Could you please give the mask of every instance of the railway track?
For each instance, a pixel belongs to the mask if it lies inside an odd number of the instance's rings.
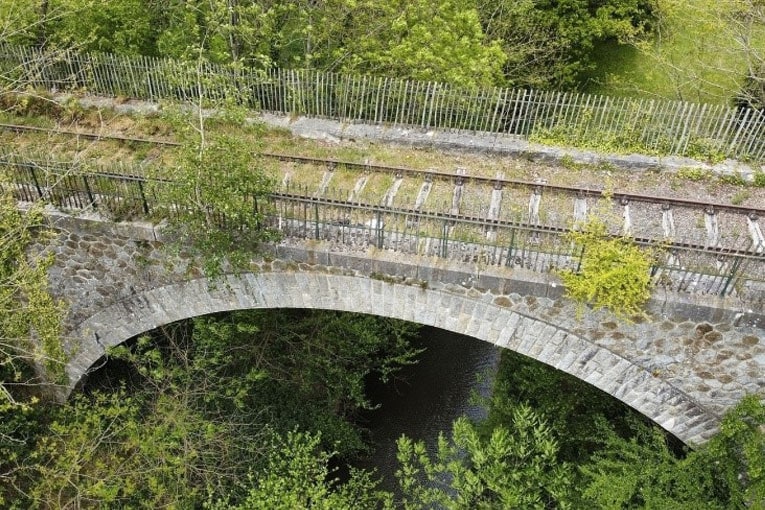
[[[765,210],[753,207],[632,193],[608,193],[604,190],[511,179],[492,178],[430,169],[426,170],[275,153],[259,154],[284,164],[279,168],[285,178],[292,174],[303,179],[302,186],[288,185],[285,180],[271,195],[277,211],[273,219],[288,237],[320,239],[363,247],[374,245],[384,250],[403,251],[483,264],[521,267],[543,272],[566,266],[576,267],[578,258],[561,238],[586,212],[587,202],[608,197],[613,210],[623,215],[623,223],[610,230],[627,232],[638,244],[664,247],[665,254],[654,275],[675,289],[724,295],[734,288],[739,295],[760,294],[759,283],[735,283],[764,281],[765,242],[758,223]],[[149,214],[156,205],[152,201],[146,177],[106,172],[72,173],[66,164],[54,165],[11,157],[0,159],[0,163],[17,169],[16,190],[21,200],[35,200],[43,196],[64,209],[127,210]],[[180,145],[176,141],[0,124],[0,130],[78,137],[98,141],[109,140],[132,144],[141,143],[171,147]],[[376,178],[389,184],[383,196],[361,193],[363,185],[350,196],[328,186],[339,169],[360,182]],[[45,169],[61,176],[52,188],[39,179]],[[438,206],[428,192],[438,187],[449,203]],[[395,195],[403,181],[409,182],[409,197]]]
[[[425,170],[395,166],[352,162],[329,158],[320,158],[297,155],[261,152],[260,156],[279,161],[318,166],[334,169],[340,167],[367,173],[383,173],[403,177],[421,178],[427,180],[449,180],[460,184],[475,183],[499,188],[510,187],[523,187],[531,189],[538,193],[553,192],[584,198],[591,197],[596,198],[609,197],[624,204],[634,202],[700,209],[711,212],[722,211],[758,217],[765,217],[765,209],[761,208],[710,201],[699,201],[676,196],[667,196],[609,191],[587,187],[566,186],[534,181],[500,178],[494,178],[429,169]],[[70,136],[97,141],[112,141],[178,147],[180,143],[164,139],[131,137],[88,132],[45,128],[4,123],[0,123],[0,130]]]
[[[59,135],[77,137],[90,140],[99,141],[115,141],[129,143],[144,143],[156,145],[179,146],[180,144],[172,141],[157,139],[118,136],[116,135],[106,135],[99,133],[58,129],[52,129],[33,126],[0,123],[0,130],[10,131],[20,133],[37,133],[51,135]]]
[[[595,204],[606,202],[609,206],[605,210],[609,231],[626,233],[636,239],[672,239],[674,243],[718,249],[762,253],[765,249],[765,241],[758,220],[765,216],[765,209],[719,202],[693,200],[682,197],[630,193],[515,179],[495,178],[431,169],[424,170],[411,168],[278,153],[262,152],[260,156],[282,163],[283,179],[280,191],[288,194],[338,199],[347,203],[358,202],[368,206],[393,206],[423,213],[433,213],[528,225],[563,230],[586,221]],[[11,124],[0,124],[0,130],[78,137],[92,140],[177,147],[179,143],[172,140],[134,137],[79,131],[52,129]],[[333,177],[340,168],[357,175],[356,192],[339,192],[333,186]],[[380,175],[388,176],[387,189],[377,190],[377,194],[363,190],[367,180]],[[398,191],[405,180],[408,187],[408,196]],[[295,176],[296,186],[288,181]],[[437,187],[439,193],[429,193]]]

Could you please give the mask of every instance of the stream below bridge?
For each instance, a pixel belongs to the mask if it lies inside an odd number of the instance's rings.
[[[464,414],[474,419],[484,418],[486,410],[474,403],[471,394],[475,392],[489,397],[500,356],[501,348],[476,339],[430,327],[423,327],[415,346],[425,348],[417,364],[404,368],[395,379],[387,384],[371,385],[369,389],[372,402],[380,405],[379,409],[368,413],[366,425],[370,430],[375,449],[369,459],[354,464],[358,467],[374,468],[383,479],[381,488],[396,492],[396,440],[402,435],[425,442],[432,457],[437,449],[437,439],[440,431],[448,435],[453,421]]]

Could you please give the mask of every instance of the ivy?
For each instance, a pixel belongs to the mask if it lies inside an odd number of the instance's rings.
[[[44,368],[51,379],[59,382],[63,379],[65,356],[61,342],[61,325],[65,307],[63,303],[54,299],[49,293],[47,273],[54,260],[51,253],[32,253],[31,248],[35,243],[45,240],[51,234],[43,228],[44,220],[41,203],[21,212],[5,178],[0,177],[0,271],[0,367],[5,382],[19,382],[28,376],[29,367],[36,364]],[[4,383],[2,389],[7,398],[13,399]]]

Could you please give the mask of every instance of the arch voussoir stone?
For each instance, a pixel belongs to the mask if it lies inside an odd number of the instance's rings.
[[[175,321],[217,312],[259,308],[313,308],[366,313],[406,320],[463,334],[513,350],[559,369],[588,382],[632,406],[688,443],[701,442],[716,428],[718,417],[705,409],[686,394],[659,378],[655,377],[640,365],[566,328],[530,314],[495,304],[481,295],[383,281],[362,275],[335,274],[325,271],[272,271],[226,276],[214,282],[201,278],[170,284],[136,293],[98,311],[73,328],[72,335],[80,344],[67,367],[72,387],[88,373],[109,348],[145,332]]]

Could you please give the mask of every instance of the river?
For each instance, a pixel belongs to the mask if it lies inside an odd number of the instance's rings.
[[[396,380],[386,385],[375,385],[369,389],[372,401],[381,405],[379,409],[368,414],[368,424],[374,445],[374,451],[369,460],[357,463],[358,467],[375,468],[383,478],[382,488],[396,492],[396,440],[403,434],[415,439],[424,440],[431,454],[435,451],[439,431],[449,432],[454,419],[464,415],[477,419],[485,416],[485,410],[471,402],[471,393],[476,392],[488,397],[499,360],[500,348],[476,339],[434,328],[423,327],[415,346],[427,348],[417,364],[406,368],[399,374]]]

